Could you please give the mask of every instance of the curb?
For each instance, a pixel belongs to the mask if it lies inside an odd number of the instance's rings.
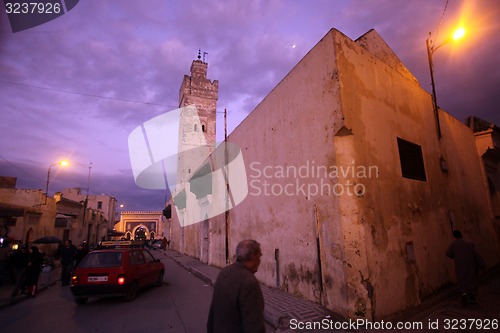
[[[284,327],[289,319],[289,317],[279,311],[270,305],[266,304],[264,311],[264,318],[267,323],[271,325],[276,329]],[[187,266],[180,260],[174,256],[169,255],[165,250],[165,255],[172,260],[182,267],[208,284],[214,286],[216,281],[199,270],[194,267]],[[279,332],[284,332],[283,330]]]

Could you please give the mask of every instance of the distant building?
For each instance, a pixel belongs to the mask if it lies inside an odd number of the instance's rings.
[[[108,238],[108,231],[113,229],[114,219],[109,220],[110,216],[114,216],[115,204],[116,200],[109,196],[98,196],[90,195],[86,210],[85,205],[86,195],[81,195],[78,189],[67,189],[62,192],[55,193],[54,198],[46,197],[42,190],[16,189],[16,179],[12,177],[0,177],[0,238],[23,242],[25,244],[31,245],[34,240],[46,236],[54,236],[64,241],[70,239],[76,245],[86,242],[95,243]]]
[[[116,205],[117,200],[113,196],[102,194],[103,195],[87,194],[82,188],[66,188],[60,192],[63,198],[68,199],[82,203],[86,209],[85,214],[84,228],[86,228],[86,238],[89,243],[95,243],[108,238],[107,234],[113,230],[115,221]]]
[[[188,212],[182,204],[180,216],[172,209],[172,247],[218,267],[225,266],[227,253],[234,262],[236,244],[243,239],[253,238],[260,242],[263,250],[262,263],[256,275],[261,282],[323,305],[333,311],[351,318],[381,318],[416,304],[455,278],[453,264],[443,256],[454,229],[461,229],[465,237],[474,240],[490,266],[498,262],[498,239],[493,227],[493,215],[489,199],[487,182],[472,131],[465,125],[441,110],[436,122],[431,97],[376,32],[371,30],[354,41],[333,28],[304,57],[229,136],[228,141],[239,146],[244,157],[249,191],[246,199],[228,212],[193,225],[183,226],[182,220]],[[199,214],[217,192],[194,196],[187,184],[184,198],[198,201],[195,214]],[[204,90],[192,90],[202,98]],[[436,126],[440,126],[442,137],[438,137]],[[199,170],[191,170],[195,176]]]
[[[476,117],[468,117],[466,124],[473,130],[476,143],[477,151],[483,162],[484,167],[484,171],[486,175],[491,203],[495,220],[495,227],[499,235],[500,233],[500,128],[492,123]]]
[[[164,237],[170,238],[169,231],[164,229],[165,228],[164,219],[161,211],[123,211],[120,215],[120,221],[115,226],[115,238],[121,237],[128,240],[138,240],[161,239]]]
[[[41,236],[45,236],[44,232],[47,230],[52,231],[54,227],[53,223],[55,215],[55,204],[54,200],[48,200],[46,205],[42,205],[45,197],[41,190],[21,189],[16,189],[17,177],[0,177],[0,238],[20,241],[24,244],[28,244]]]

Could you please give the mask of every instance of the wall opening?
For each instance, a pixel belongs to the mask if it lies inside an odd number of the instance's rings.
[[[403,177],[422,181],[426,181],[426,176],[424,163],[422,151],[421,146],[402,139],[398,137],[397,140],[400,158],[401,169]]]

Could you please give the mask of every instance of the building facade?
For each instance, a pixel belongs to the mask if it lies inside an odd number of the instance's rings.
[[[172,239],[186,239],[187,228],[194,230],[188,242],[173,242],[175,248],[220,267],[225,266],[227,254],[234,261],[236,243],[251,238],[261,243],[263,254],[257,278],[264,283],[321,304],[333,311],[351,318],[378,319],[418,303],[454,278],[453,263],[444,256],[453,229],[461,229],[467,239],[474,240],[490,266],[499,261],[499,247],[493,224],[494,217],[488,194],[488,187],[472,130],[442,110],[438,112],[440,122],[436,121],[431,98],[374,29],[354,41],[333,28],[304,57],[229,136],[228,141],[239,146],[244,157],[248,188],[247,198],[228,212],[189,227],[179,227],[178,217],[172,209]],[[215,190],[204,198],[197,198],[200,206],[216,194]],[[208,245],[206,255],[202,249],[204,243]],[[438,136],[437,125],[443,136]]]
[[[66,188],[61,191],[60,194],[62,198],[69,199],[81,203],[84,207],[84,226],[86,237],[88,243],[97,243],[108,238],[108,232],[112,231],[115,223],[116,205],[117,199],[112,196],[103,194],[101,195],[89,194],[81,188]]]
[[[164,224],[164,218],[161,211],[121,211],[120,221],[115,226],[115,231],[122,234],[121,237],[128,240],[138,240],[161,239],[164,237],[170,238],[169,233],[168,224]]]
[[[86,195],[82,195],[78,189],[67,189],[62,192],[56,192],[53,198],[47,197],[42,190],[16,189],[16,179],[12,177],[0,177],[0,227],[0,238],[20,241],[24,244],[31,245],[34,240],[47,236],[54,236],[63,241],[70,240],[76,245],[86,242],[90,244],[95,244],[109,237],[108,232],[113,229],[114,219],[109,220],[114,214],[114,207],[116,200],[110,196],[89,196],[88,204],[85,208],[85,201]],[[54,248],[47,247],[45,250],[53,252]]]
[[[498,235],[500,235],[500,129],[492,123],[476,117],[468,117],[466,124],[473,130],[478,153],[483,163],[485,175],[487,179],[489,193],[495,220],[495,227]]]

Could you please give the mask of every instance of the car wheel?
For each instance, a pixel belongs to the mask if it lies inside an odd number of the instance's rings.
[[[137,294],[138,289],[137,284],[138,283],[134,281],[128,286],[126,294],[124,297],[125,301],[130,301],[134,300]]]
[[[163,282],[164,272],[161,272],[160,271],[159,276],[155,285],[158,287],[162,286],[163,284]]]
[[[88,300],[88,298],[80,297],[76,298],[74,298],[75,303],[79,305],[81,305],[85,304]]]

